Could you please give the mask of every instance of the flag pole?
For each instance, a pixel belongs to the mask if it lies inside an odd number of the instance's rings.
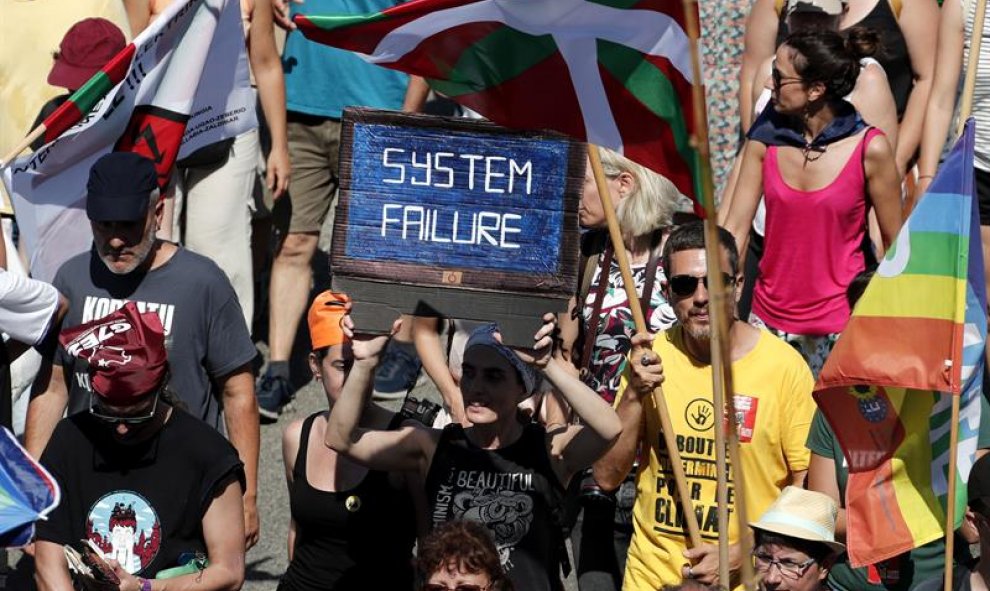
[[[42,123],[32,131],[0,161],[0,169],[7,168],[12,161],[32,144],[34,141],[43,136],[47,129],[46,125]]]
[[[983,30],[986,12],[986,0],[977,0],[973,29],[970,43],[969,60],[966,71],[960,106],[959,118],[957,122],[956,138],[962,135],[966,121],[971,113],[972,109],[976,78],[982,42]],[[966,15],[962,15],[964,20]]]
[[[637,333],[646,334],[648,330],[642,308],[636,304],[639,300],[617,218],[602,166],[599,149],[594,144],[588,143],[587,150],[606,220],[616,262],[619,266],[630,309],[632,313]],[[667,404],[661,386],[654,390],[653,397],[658,411],[663,435],[675,480],[677,495],[680,500],[684,521],[687,528],[691,547],[699,547],[702,543],[699,524],[690,497],[683,465],[677,445]]]
[[[711,354],[713,389],[713,403],[716,409],[724,409],[727,419],[726,423],[715,425],[719,538],[719,585],[732,589],[729,559],[728,470],[726,459],[726,438],[732,467],[735,506],[741,555],[742,581],[747,591],[752,589],[754,578],[753,567],[749,559],[751,548],[745,500],[745,489],[737,434],[729,336],[729,331],[734,315],[730,311],[735,298],[727,298],[729,292],[723,280],[721,265],[721,249],[719,240],[708,134],[707,112],[699,53],[700,37],[697,0],[682,0],[689,41],[692,70],[692,97],[695,135],[692,139],[698,155],[698,172],[700,179],[700,199],[705,209],[706,268],[709,288],[709,314],[712,332],[711,341]]]
[[[950,394],[952,398],[952,412],[950,422],[949,462],[947,479],[948,483],[945,530],[946,534],[945,549],[945,572],[943,586],[943,591],[953,591],[953,569],[956,492],[956,485],[957,459],[959,430],[960,394]]]

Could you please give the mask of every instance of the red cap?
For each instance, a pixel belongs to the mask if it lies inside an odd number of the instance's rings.
[[[82,86],[108,63],[112,58],[126,47],[126,41],[123,32],[111,22],[102,18],[86,18],[74,24],[63,37],[47,80],[50,85],[76,90]]]
[[[89,361],[89,371],[92,390],[111,404],[125,406],[157,388],[163,380],[167,370],[167,357],[163,327],[157,313],[140,313],[133,302],[128,302],[119,310],[101,319],[62,331],[58,339],[70,355]]]

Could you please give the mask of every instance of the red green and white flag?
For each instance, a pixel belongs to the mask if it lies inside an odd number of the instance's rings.
[[[85,189],[91,165],[109,151],[134,151],[154,160],[162,188],[167,182],[175,161],[208,144],[246,132],[257,126],[238,0],[174,0],[158,18],[44,121],[46,145],[31,155],[13,161],[3,168],[3,183],[12,198],[21,234],[26,244],[33,276],[50,281],[63,261],[90,248],[92,237],[85,211]]]
[[[427,78],[432,88],[503,126],[533,129],[553,129],[584,141],[611,148],[671,179],[683,194],[693,198],[701,193],[696,188],[697,156],[690,144],[693,124],[690,48],[682,0],[414,0],[371,15],[297,15],[294,20],[304,35],[314,41],[363,54],[369,62]]]

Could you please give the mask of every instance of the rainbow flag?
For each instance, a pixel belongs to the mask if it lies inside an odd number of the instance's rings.
[[[8,429],[0,426],[0,548],[20,547],[29,543],[34,536],[35,522],[46,517],[60,502],[60,490],[56,481],[44,467],[30,456]]]
[[[305,37],[326,45],[358,52],[369,62],[426,78],[433,89],[503,126],[530,129],[552,129],[617,151],[670,179],[685,196],[701,195],[696,186],[698,159],[690,141],[693,125],[690,44],[685,25],[686,15],[680,0],[413,0],[370,15],[296,15],[293,20]]]
[[[896,241],[872,279],[822,371],[814,395],[843,448],[849,473],[845,494],[849,561],[856,567],[876,563],[942,537],[949,477],[957,479],[956,524],[961,523],[966,501],[966,483],[975,455],[980,420],[985,402],[982,395],[987,320],[983,262],[974,189],[973,152],[974,130],[972,120],[901,230]],[[957,475],[947,475],[952,396],[961,396]]]

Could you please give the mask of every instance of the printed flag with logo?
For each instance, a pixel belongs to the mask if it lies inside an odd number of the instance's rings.
[[[112,150],[137,152],[155,161],[160,186],[164,189],[175,161],[206,145],[243,133],[255,127],[254,97],[250,87],[239,3],[235,0],[176,0],[146,29],[44,121],[46,145],[32,155],[16,159],[3,170],[3,182],[13,201],[22,237],[26,243],[32,273],[37,278],[50,281],[63,261],[89,248],[92,238],[85,212],[85,189],[90,166],[102,155]]]
[[[689,142],[693,129],[691,61],[683,6],[681,0],[413,0],[371,15],[298,15],[293,19],[305,36],[317,42],[361,53],[370,62],[426,78],[434,90],[504,126],[531,129],[553,129],[581,140],[611,148],[671,179],[682,193],[695,199],[701,192],[696,188],[698,157]]]
[[[978,214],[975,204],[973,161],[974,127],[971,119],[929,188],[910,215],[867,288],[822,371],[814,395],[843,449],[850,473],[845,492],[848,553],[853,566],[871,565],[942,537],[949,478],[957,479],[954,517],[958,528],[966,505],[966,482],[975,458],[979,426],[985,403],[982,390],[987,329],[986,296]],[[948,475],[952,395],[961,397],[957,473]]]

